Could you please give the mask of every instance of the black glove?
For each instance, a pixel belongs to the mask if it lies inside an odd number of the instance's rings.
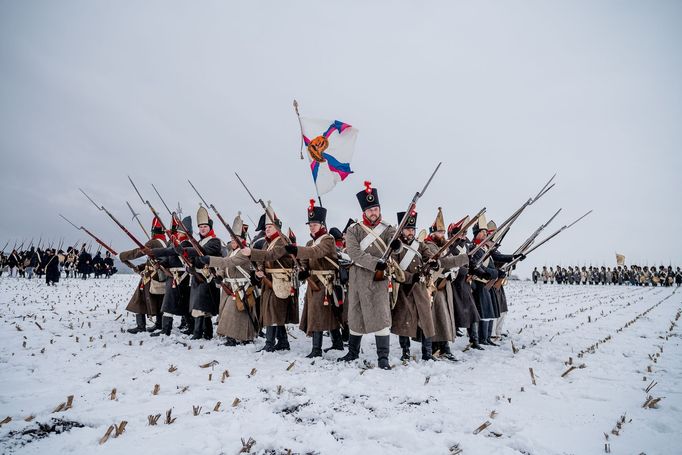
[[[298,272],[298,277],[299,281],[304,281],[311,276],[309,270],[303,269]]]
[[[411,279],[412,284],[416,284],[417,283],[420,281],[420,274],[418,273],[414,273],[412,276],[412,281]]]
[[[298,251],[298,247],[292,244],[288,244],[284,246],[284,248],[288,254],[290,254],[294,256],[296,256]]]
[[[506,277],[507,275],[505,271],[499,270],[498,271],[498,279],[502,279]]]
[[[433,260],[429,260],[427,263],[428,267],[432,269],[433,270],[438,270],[440,267],[440,261],[437,259]]]
[[[522,261],[526,259],[526,255],[521,253],[522,254],[517,254],[512,257],[516,260],[517,258],[520,261]]]
[[[223,277],[219,275],[215,275],[213,279],[213,280],[217,285],[221,285],[224,279]]]
[[[401,241],[398,239],[394,239],[390,244],[390,248],[392,251],[396,251],[400,249],[401,245]]]
[[[260,279],[256,276],[255,271],[251,271],[250,276],[250,283],[255,286],[258,286],[260,283]]]
[[[210,256],[200,256],[196,257],[194,262],[196,267],[201,267],[208,266],[210,262]]]
[[[378,261],[375,267],[375,270],[378,271],[382,271],[386,270],[388,266],[386,262],[379,260],[381,261]]]

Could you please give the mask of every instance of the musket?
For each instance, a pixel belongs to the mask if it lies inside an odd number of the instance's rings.
[[[147,231],[144,227],[140,220],[139,216],[140,214],[135,212],[134,210],[128,201],[126,201],[126,204],[131,212],[132,216],[132,219],[135,219],[138,223],[141,229],[144,233],[148,240],[150,239],[149,233]]]
[[[468,230],[473,224],[477,222],[478,218],[485,213],[486,209],[484,206],[475,216],[470,219],[467,215],[456,223],[458,224],[463,222],[469,218],[469,219],[464,226],[462,226],[458,233],[454,235],[446,241],[444,245],[440,247],[438,251],[433,255],[429,259],[429,261],[438,260],[443,254],[447,252],[452,245],[458,240],[465,237]],[[428,269],[425,263],[419,273],[422,273]]]
[[[380,262],[386,263],[393,252],[391,245],[393,242],[399,238],[410,216],[415,210],[417,201],[423,196],[437,172],[442,164],[440,161],[427,181],[421,191],[416,192],[408,205],[405,215],[398,226],[379,261]],[[385,279],[385,270],[376,270],[374,276],[374,281],[381,281]]]
[[[128,178],[135,191],[138,195],[143,204],[144,205],[148,206],[154,217],[159,220],[163,230],[170,236],[170,232],[165,226],[159,214],[154,208],[149,201],[143,198],[137,187],[132,180],[129,175]],[[158,196],[158,190],[157,193]]]
[[[565,225],[550,235],[535,246],[523,254],[528,255],[548,241],[560,233],[569,228],[573,226],[587,216],[593,212],[593,210],[591,210],[586,213],[568,225]]]
[[[1,251],[4,255],[4,252],[6,248],[9,243],[9,239],[3,247]]]
[[[490,233],[473,249],[467,254],[471,257],[483,247],[490,240],[494,237],[501,243],[504,236],[509,230],[504,230],[504,235],[499,236],[498,232],[502,231],[507,225],[511,226],[520,216],[525,209],[536,202],[550,190],[554,187],[555,184],[550,184],[557,174],[554,174],[535,196],[530,198],[494,231]]]
[[[114,223],[118,225],[120,229],[124,231],[129,238],[142,250],[146,250],[148,248],[143,244],[121,223],[116,219],[117,218],[103,206],[98,206],[83,190],[79,188],[79,189],[93,205],[99,209],[97,210],[103,211],[111,218]],[[151,258],[149,258],[150,263],[154,266],[160,268],[168,277],[173,275],[161,264],[157,261]]]
[[[188,180],[189,184],[206,207],[210,207],[220,221],[226,229],[234,242],[236,243],[237,249],[241,249],[242,245],[242,242],[237,235],[233,230],[230,225],[226,222],[222,216],[213,204],[206,203],[206,201],[189,179]]]
[[[251,198],[253,202],[261,205],[269,222],[275,229],[284,242],[288,245],[292,243],[290,237],[284,235],[275,220],[274,213],[271,213],[271,208],[264,203],[262,199],[256,199],[246,185],[239,175],[235,172],[236,176]],[[307,282],[313,291],[320,291],[319,286],[308,277]],[[295,266],[296,268],[303,268],[297,258],[293,258]],[[272,283],[264,276],[267,287],[272,287]]]
[[[536,229],[532,235],[521,245],[515,251],[512,255],[522,254],[530,247],[538,236],[556,217],[560,213],[562,209],[560,208],[549,220]]]
[[[58,215],[78,230],[81,230],[94,239],[97,243],[103,247],[112,254],[116,256],[118,253],[111,247],[106,244],[102,241],[95,235],[83,226],[78,226],[72,222],[61,213]]]
[[[172,220],[178,225],[178,227],[187,238],[190,243],[199,256],[205,256],[204,252],[200,245],[196,240],[189,232],[188,228],[184,224],[179,218],[175,212],[170,210],[170,209],[154,184],[151,184],[152,187],[164,206],[171,216]],[[189,273],[200,283],[205,282],[205,278],[197,272],[195,268],[189,259],[183,255],[179,255],[180,260],[184,263]],[[155,215],[159,220],[163,229],[170,233],[170,231],[167,231],[161,219],[148,201],[147,204]],[[181,244],[178,241],[176,245]]]

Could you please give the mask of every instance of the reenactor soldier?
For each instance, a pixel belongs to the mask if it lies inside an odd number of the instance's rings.
[[[392,280],[393,264],[381,260],[384,253],[388,248],[399,252],[401,244],[397,238],[391,243],[396,229],[382,220],[380,203],[377,189],[371,187],[371,182],[365,181],[365,189],[355,195],[363,212],[361,220],[349,227],[346,233],[346,242],[347,252],[352,262],[349,278],[348,313],[348,321],[350,333],[347,354],[338,360],[349,361],[358,359],[363,334],[375,334],[378,364],[381,369],[391,369],[388,360],[390,349],[391,305]],[[375,277],[383,274],[389,278],[375,281]]]
[[[119,256],[120,260],[141,274],[140,281],[127,305],[126,310],[136,314],[136,327],[128,329],[129,333],[135,334],[146,331],[146,316],[156,316],[155,325],[149,331],[161,330],[162,321],[161,308],[165,291],[165,282],[167,278],[162,271],[154,266],[153,261],[149,260],[138,267],[129,262],[144,256],[147,249],[160,248],[166,248],[166,239],[163,229],[159,220],[155,217],[152,222],[151,237],[144,245],[145,249],[138,248],[121,252]],[[81,257],[86,253],[84,248]]]
[[[336,241],[332,235],[328,233],[326,226],[326,219],[327,209],[315,206],[315,200],[311,199],[307,212],[308,222],[311,238],[304,247],[290,244],[284,247],[287,252],[300,260],[303,268],[298,272],[298,278],[300,282],[307,281],[308,285],[304,299],[304,305],[299,328],[312,338],[312,349],[307,358],[322,357],[322,351],[323,331],[329,331],[332,335],[337,348],[343,349],[341,337],[339,316],[335,309],[338,303],[338,296],[334,288],[337,278],[339,268]]]

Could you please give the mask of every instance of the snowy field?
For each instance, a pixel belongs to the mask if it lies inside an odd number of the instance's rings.
[[[43,282],[0,278],[0,421],[0,453],[55,454],[186,454],[288,453],[567,454],[682,454],[682,344],[680,322],[682,292],[669,288],[641,288],[510,284],[507,290],[511,308],[506,324],[511,336],[499,348],[463,352],[466,340],[459,338],[453,347],[459,362],[400,362],[397,338],[391,339],[393,371],[375,369],[376,357],[373,339],[365,337],[360,362],[348,365],[335,362],[341,351],[331,351],[315,361],[303,358],[310,350],[310,342],[296,327],[290,326],[292,351],[272,354],[255,352],[262,344],[232,348],[223,347],[219,339],[197,342],[175,333],[169,338],[123,333],[135,320],[123,310],[136,283],[135,277],[120,276],[107,280],[63,280],[57,288],[47,288]],[[127,422],[119,436],[114,428],[104,442],[108,428]],[[413,355],[419,356],[419,343],[413,343]],[[159,415],[155,426],[149,420]]]

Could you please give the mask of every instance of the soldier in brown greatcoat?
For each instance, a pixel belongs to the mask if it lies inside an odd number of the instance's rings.
[[[422,353],[422,360],[435,360],[432,354],[432,344],[431,339],[435,333],[431,310],[431,299],[426,278],[422,271],[430,255],[427,246],[415,238],[417,212],[410,213],[399,237],[403,245],[400,253],[393,253],[393,257],[404,273],[404,281],[393,286],[396,293],[395,303],[392,309],[392,320],[391,333],[398,335],[402,353],[401,360],[410,360],[410,338],[415,338],[421,341]],[[399,225],[405,216],[405,212],[399,212],[397,216]]]
[[[308,241],[305,247],[300,247],[293,245],[286,245],[284,250],[301,260],[302,270],[297,274],[300,282],[308,280],[308,284],[305,296],[303,311],[301,316],[300,329],[312,338],[312,349],[307,358],[322,357],[322,343],[324,331],[338,331],[340,324],[337,316],[334,311],[335,303],[334,285],[337,277],[338,263],[335,238],[326,231],[326,208],[313,206],[315,202],[312,198],[307,212],[308,218],[308,224],[312,239]]]
[[[395,251],[400,249],[401,243],[397,238],[394,245],[389,246],[396,229],[382,220],[377,190],[371,187],[371,182],[365,182],[366,189],[356,194],[363,212],[362,220],[349,227],[346,234],[347,252],[353,262],[350,268],[348,300],[348,321],[350,333],[347,354],[338,360],[350,361],[358,358],[363,334],[375,334],[379,367],[383,369],[391,369],[388,360],[390,349],[389,343],[391,322],[390,291],[392,279],[387,272],[388,279],[375,281],[375,271],[387,271],[389,264],[380,260],[384,252],[390,246]]]
[[[125,310],[136,313],[136,327],[127,330],[130,333],[134,334],[146,331],[146,315],[156,316],[155,324],[149,331],[161,330],[162,324],[161,308],[165,291],[165,282],[167,278],[162,271],[157,269],[152,265],[152,261],[148,260],[144,265],[136,266],[129,262],[145,255],[143,249],[137,248],[121,252],[119,256],[120,260],[129,265],[141,274],[141,279]],[[166,237],[158,219],[154,217],[151,230],[152,238],[145,243],[145,249],[166,248]]]
[[[453,291],[450,283],[456,275],[458,268],[467,265],[469,261],[466,253],[453,254],[452,251],[447,251],[439,257],[437,271],[431,277],[433,289],[432,316],[434,324],[433,347],[434,352],[438,351],[443,358],[450,360],[456,360],[450,349],[449,343],[455,341],[457,325]],[[445,224],[441,208],[439,208],[436,219],[429,229],[429,234],[424,240],[424,245],[427,251],[425,255],[427,259],[435,255],[446,242],[445,233]]]
[[[294,259],[285,251],[284,246],[287,242],[280,236],[281,222],[272,211],[268,208],[272,216],[267,216],[265,222],[265,247],[261,250],[245,248],[243,254],[250,256],[252,261],[258,264],[256,276],[261,281],[261,298],[260,321],[261,325],[266,328],[266,342],[263,351],[290,350],[286,328],[286,323],[299,323],[298,302],[298,290],[295,285],[296,278],[294,274]]]
[[[238,344],[252,343],[258,333],[258,323],[255,312],[255,288],[251,281],[252,265],[249,258],[243,254],[243,249],[246,245],[246,228],[239,214],[234,220],[232,230],[239,237],[240,245],[233,238],[230,243],[230,250],[227,257],[205,257],[199,258],[199,262],[206,264],[217,269],[222,277],[222,282],[228,285],[231,292],[227,294],[223,288],[220,299],[219,320],[217,331],[218,335],[227,337],[226,346],[234,346]]]

